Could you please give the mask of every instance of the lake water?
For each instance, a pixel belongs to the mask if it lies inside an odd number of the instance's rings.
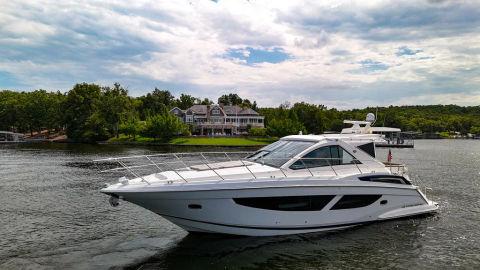
[[[437,215],[377,223],[337,232],[279,237],[231,237],[208,235],[191,235],[160,217],[140,207],[124,202],[117,208],[109,207],[107,196],[100,194],[99,190],[105,183],[116,181],[100,173],[91,161],[97,158],[174,151],[170,148],[93,145],[45,144],[0,145],[0,269],[66,269],[108,269],[112,268],[151,269],[367,269],[375,268],[422,269],[480,269],[480,140],[418,140],[414,149],[392,149],[394,161],[402,161],[408,165],[410,177],[432,188],[427,195],[441,204]],[[377,149],[379,159],[386,159],[387,149]]]

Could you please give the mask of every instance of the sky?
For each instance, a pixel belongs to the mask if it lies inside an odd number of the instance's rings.
[[[261,106],[277,106],[286,101],[291,103],[303,101],[344,109],[370,106],[432,104],[480,105],[480,1],[442,0],[391,1],[387,0],[351,1],[284,1],[236,0],[120,1],[46,0],[18,1],[0,0],[0,89],[27,90],[41,89],[67,91],[76,83],[86,82],[108,85],[118,82],[127,88],[132,96],[143,95],[157,88],[170,90],[176,97],[183,93],[215,100],[221,95],[232,92],[255,101]]]

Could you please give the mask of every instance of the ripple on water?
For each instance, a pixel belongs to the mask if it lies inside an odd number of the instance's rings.
[[[339,232],[275,237],[232,237],[188,234],[174,225],[146,210],[128,203],[123,203],[117,208],[110,208],[106,197],[98,192],[105,182],[113,182],[116,176],[98,173],[99,169],[90,161],[101,157],[135,155],[170,150],[162,148],[76,145],[46,145],[0,146],[0,269],[32,268],[37,269],[48,268],[107,269],[113,267],[126,267],[148,269],[355,269],[363,268],[442,269],[446,266],[460,268],[477,268],[480,264],[480,222],[480,201],[478,197],[480,184],[480,141],[453,140],[445,141],[418,140],[414,149],[392,149],[394,160],[408,162],[411,179],[434,189],[428,192],[429,196],[440,203],[440,213],[432,216],[378,223]],[[378,149],[378,158],[385,159],[388,149]]]

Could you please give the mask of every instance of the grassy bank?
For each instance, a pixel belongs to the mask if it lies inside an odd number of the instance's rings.
[[[141,143],[149,144],[156,143],[160,144],[183,145],[189,145],[193,146],[197,145],[202,146],[210,146],[208,145],[217,146],[257,146],[266,145],[271,143],[277,140],[277,138],[257,137],[178,137],[173,139],[166,143],[159,140],[152,138],[137,136],[135,140],[124,135],[121,134],[119,138],[112,138],[108,140],[108,143],[134,143],[143,144]]]

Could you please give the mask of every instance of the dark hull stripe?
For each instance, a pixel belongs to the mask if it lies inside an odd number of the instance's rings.
[[[230,224],[226,224],[211,222],[197,220],[168,215],[162,214],[158,214],[164,217],[166,217],[185,220],[195,222],[212,225],[228,227],[237,228],[249,229],[264,230],[311,230],[320,229],[335,228],[339,228],[349,226],[353,226],[362,225],[374,222],[376,221],[367,221],[350,223],[330,225],[317,226],[305,227],[272,227],[254,226],[234,225]]]
[[[424,211],[410,214],[402,215],[390,218],[377,220],[358,222],[340,224],[330,225],[317,226],[305,227],[272,227],[252,226],[236,225],[211,222],[197,220],[168,215],[156,213],[161,216],[172,218],[185,220],[195,222],[212,225],[228,227],[237,228],[249,229],[264,230],[306,230],[327,229],[331,228],[331,229],[344,227],[351,226],[365,225],[377,222],[382,222],[395,219],[401,219],[416,216],[421,216],[431,214],[435,212],[435,210]]]

